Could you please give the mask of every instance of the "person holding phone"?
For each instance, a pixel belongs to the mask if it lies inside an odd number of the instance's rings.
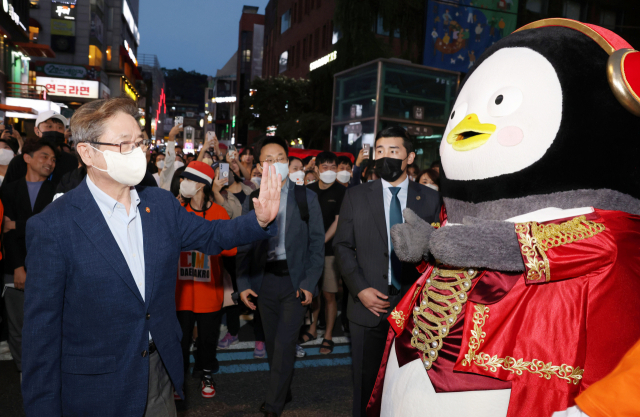
[[[169,131],[169,138],[166,143],[164,158],[160,158],[160,154],[156,160],[156,165],[158,169],[158,173],[153,175],[157,182],[159,187],[166,190],[170,190],[173,176],[177,167],[175,166],[176,156],[176,138],[179,133],[183,131],[183,127],[182,124],[176,125]]]
[[[317,195],[303,186],[298,186],[288,177],[289,169],[288,147],[285,140],[276,136],[268,136],[256,145],[256,153],[261,164],[266,163],[283,176],[280,198],[280,208],[276,217],[278,236],[238,247],[237,264],[237,283],[241,301],[252,310],[259,309],[266,339],[266,347],[270,370],[266,399],[260,410],[267,416],[277,416],[281,414],[286,402],[291,401],[290,389],[296,353],[296,343],[306,310],[317,290],[317,285],[324,267],[324,247],[325,237],[322,214]],[[247,198],[243,205],[243,216],[250,212],[253,199]],[[254,191],[251,196],[257,195],[258,191]]]

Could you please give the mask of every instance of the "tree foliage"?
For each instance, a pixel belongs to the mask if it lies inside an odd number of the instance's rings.
[[[247,124],[264,133],[269,126],[277,126],[277,134],[287,140],[301,138],[306,148],[321,147],[323,141],[328,135],[330,127],[330,112],[322,111],[314,105],[314,93],[311,81],[278,76],[269,78],[255,78],[251,84],[251,89],[257,90],[254,94],[245,96],[239,119],[240,123]]]
[[[162,67],[165,80],[166,93],[168,98],[174,98],[179,97],[185,102],[200,105],[198,106],[203,108],[199,111],[204,111],[204,91],[208,86],[207,79],[207,75],[199,73],[195,71],[186,71],[182,68],[174,69],[169,69]]]

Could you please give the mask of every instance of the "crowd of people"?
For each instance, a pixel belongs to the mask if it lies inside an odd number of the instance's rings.
[[[78,376],[71,384],[87,384],[92,376],[116,371],[110,368],[125,366],[118,354],[117,338],[87,347],[87,334],[68,341],[67,329],[77,329],[82,321],[76,315],[84,306],[73,305],[72,292],[87,283],[75,277],[93,267],[91,259],[80,265],[70,257],[79,242],[65,240],[66,250],[56,253],[66,264],[44,264],[54,242],[43,234],[60,227],[40,221],[46,230],[35,232],[37,221],[29,221],[53,203],[48,218],[68,204],[94,212],[86,225],[76,218],[76,224],[93,245],[118,243],[106,259],[109,264],[122,263],[115,271],[144,305],[144,320],[128,330],[148,332],[149,343],[140,356],[149,358],[149,388],[144,390],[144,415],[175,415],[175,407],[162,412],[168,394],[175,402],[184,399],[181,381],[175,378],[176,367],[164,356],[175,355],[152,320],[157,315],[170,322],[167,311],[153,310],[148,297],[165,297],[169,288],[175,306],[180,339],[180,373],[201,379],[201,395],[207,399],[217,394],[213,375],[220,369],[215,352],[239,343],[240,315],[252,313],[255,341],[254,358],[268,358],[271,378],[261,412],[278,416],[292,399],[290,387],[296,358],[305,356],[304,344],[317,339],[323,330],[319,353],[326,356],[334,351],[333,334],[339,316],[343,332],[350,336],[354,370],[354,416],[364,415],[382,357],[388,327],[387,316],[416,277],[416,269],[397,260],[390,237],[390,228],[403,220],[403,209],[410,208],[425,220],[437,223],[440,209],[438,162],[427,168],[416,165],[412,142],[404,129],[392,126],[379,133],[368,157],[362,149],[354,159],[327,151],[302,159],[289,154],[288,142],[277,136],[264,136],[252,147],[227,147],[210,134],[199,151],[188,154],[181,145],[182,125],[173,126],[163,146],[154,147],[139,128],[129,101],[120,98],[84,104],[70,120],[54,112],[41,112],[27,141],[9,125],[1,125],[0,154],[4,278],[1,356],[5,359],[12,358],[24,379],[22,387],[27,415],[36,415],[49,393],[58,401],[53,406],[71,410],[84,405],[64,405],[64,377]],[[191,231],[196,225],[181,219],[171,233],[147,230],[146,219],[156,211],[171,211],[148,199],[152,188],[165,190],[185,214],[194,215],[211,225],[209,230]],[[262,228],[253,235],[232,227],[229,231],[244,237],[225,238],[213,249],[212,239],[221,240],[217,220],[238,220],[257,219]],[[41,355],[44,343],[59,347],[48,352],[61,369],[43,368]],[[150,283],[149,268],[163,268],[162,275],[173,274],[173,283]],[[258,216],[271,205],[277,205],[268,226]],[[167,263],[159,258],[163,248],[175,250],[176,258]],[[100,296],[97,285],[81,304]],[[115,410],[137,410],[134,400],[126,407],[113,406]],[[43,326],[59,335],[42,336]],[[41,272],[59,277],[52,289],[53,276],[41,277]],[[95,236],[106,231],[114,236]],[[103,355],[101,361],[86,359]],[[42,388],[48,378],[52,386]],[[276,185],[276,173],[283,181]],[[191,368],[190,354],[196,358]]]

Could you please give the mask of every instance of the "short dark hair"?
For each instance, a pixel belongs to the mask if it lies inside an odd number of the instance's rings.
[[[318,166],[324,163],[332,163],[338,164],[338,158],[333,152],[327,151],[323,151],[316,156],[316,166]]]
[[[24,154],[28,154],[31,156],[38,151],[44,147],[49,147],[54,153],[56,158],[58,158],[60,152],[57,148],[53,146],[51,142],[46,140],[41,139],[35,140],[31,139],[26,141],[23,147],[22,152]]]
[[[245,147],[245,149],[244,147],[240,153],[240,156],[245,156],[243,155],[248,154],[254,157],[255,160],[255,156],[253,152],[253,148],[251,147]]]
[[[414,146],[412,141],[410,137],[405,129],[399,126],[391,126],[384,129],[377,133],[376,138],[376,145],[378,139],[383,138],[399,137],[403,139],[403,144],[408,154],[414,152]]]
[[[16,138],[10,138],[8,139],[0,139],[0,142],[3,142],[9,146],[14,153],[15,154],[17,154],[19,149],[19,144]]]
[[[346,164],[350,166],[352,169],[353,165],[353,164],[350,158],[346,156],[339,156],[337,160],[337,163],[338,165],[342,164]]]
[[[257,143],[255,147],[258,161],[260,160],[261,152],[262,148],[267,145],[271,144],[275,144],[281,146],[284,150],[288,158],[288,146],[286,141],[282,138],[278,136],[267,136]]]
[[[441,162],[440,160],[434,160],[430,166],[430,168],[440,168],[442,167]]]
[[[423,170],[419,173],[416,179],[419,182],[423,175],[427,175],[431,180],[433,182],[437,185],[439,186],[439,174],[435,169],[431,168]]]
[[[290,166],[292,162],[296,160],[300,161],[302,164],[302,160],[299,158],[294,156],[290,156],[292,157],[289,157],[289,164]],[[304,167],[304,164],[303,165]]]

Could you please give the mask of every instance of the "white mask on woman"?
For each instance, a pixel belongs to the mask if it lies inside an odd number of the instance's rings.
[[[434,190],[439,191],[439,187],[435,184],[431,183],[430,184],[426,184],[427,187],[434,189]]]
[[[13,151],[10,149],[0,149],[0,165],[8,165],[15,155]]]
[[[202,162],[208,165],[212,165],[213,164],[213,160],[210,158],[203,158]]]
[[[351,178],[351,174],[349,171],[345,170],[341,171],[340,170],[337,174],[337,179],[339,182],[344,184],[349,182]]]
[[[259,190],[261,182],[261,177],[253,177],[251,180],[256,186]]]
[[[304,185],[304,180],[305,174],[304,172],[300,170],[289,174],[289,179],[297,185]]]
[[[106,173],[114,180],[121,184],[129,186],[134,186],[139,184],[145,176],[147,163],[145,154],[139,146],[131,153],[124,155],[118,152],[108,150],[102,151],[92,146],[93,149],[103,154],[108,169],[102,169],[95,166],[92,167],[98,170]]]
[[[180,184],[180,193],[183,197],[188,199],[192,198],[196,195],[199,190],[204,187],[204,185],[187,179],[184,179]],[[199,189],[197,185],[202,185]]]
[[[320,173],[319,178],[320,176],[320,180],[326,184],[330,184],[334,182],[336,180],[337,174],[335,171],[329,171],[331,170]]]
[[[162,170],[164,167],[164,160],[158,160],[156,163],[156,167],[160,170]]]

